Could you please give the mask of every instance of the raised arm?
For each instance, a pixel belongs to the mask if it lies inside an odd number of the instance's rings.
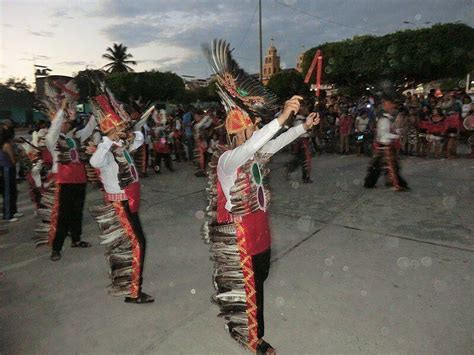
[[[284,108],[278,118],[276,118],[259,130],[254,132],[252,136],[244,143],[235,149],[223,153],[218,163],[221,173],[230,176],[242,165],[266,144],[270,141],[273,136],[277,133],[280,128],[288,119],[292,113],[297,113],[300,107],[300,101],[303,98],[299,96],[293,96],[290,100],[286,101]]]
[[[260,150],[261,153],[268,154],[274,154],[286,146],[291,143],[300,136],[306,132],[306,130],[303,124],[291,128],[284,133],[266,143]]]
[[[47,149],[51,152],[55,151],[56,145],[56,144],[59,138],[60,132],[64,117],[64,112],[61,108],[56,114],[53,120],[52,120],[50,128],[49,127],[48,132],[45,137],[45,142]]]
[[[276,138],[270,141],[261,148],[260,152],[266,154],[274,154],[284,147],[292,142],[314,126],[318,125],[320,121],[319,114],[313,112],[307,117],[304,122],[290,129]]]
[[[252,137],[247,140],[246,142],[234,149],[223,153],[219,160],[219,167],[225,175],[231,175],[258,151],[277,133],[281,126],[276,118],[261,129],[253,133]]]
[[[114,143],[112,140],[111,140],[106,136],[104,136],[101,143],[98,145],[96,150],[90,159],[90,164],[95,168],[101,168],[109,164],[111,159],[109,154],[107,154]]]
[[[92,134],[97,125],[97,121],[94,116],[95,115],[91,115],[88,122],[84,128],[80,130],[76,133],[79,138],[80,138],[81,142],[81,143],[88,139]]]
[[[137,131],[133,132],[134,136],[134,140],[130,147],[130,151],[133,151],[139,148],[144,142],[144,136],[142,132],[140,131]]]

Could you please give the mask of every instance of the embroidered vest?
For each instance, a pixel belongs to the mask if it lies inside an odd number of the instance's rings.
[[[269,169],[264,167],[269,160],[270,156],[265,157],[257,153],[254,158],[248,161],[242,166],[238,170],[234,186],[231,189],[230,199],[233,206],[231,212],[235,216],[242,217],[260,210],[265,212],[268,207],[270,199],[270,193],[266,179],[270,171]]]
[[[131,155],[125,147],[115,146],[113,150],[113,154],[116,161],[119,169],[118,174],[119,185],[121,189],[125,189],[125,188],[133,183],[138,181],[138,172],[133,159]]]

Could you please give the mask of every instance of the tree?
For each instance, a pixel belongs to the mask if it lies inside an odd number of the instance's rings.
[[[137,65],[136,61],[130,60],[128,59],[133,58],[133,54],[127,53],[127,47],[122,44],[118,44],[114,43],[112,48],[108,47],[106,50],[107,53],[103,54],[102,57],[111,61],[103,67],[107,72],[112,73],[120,73],[133,72],[133,69],[128,65]]]
[[[28,91],[32,90],[30,85],[26,83],[26,78],[24,78],[20,79],[11,77],[5,82],[5,86],[11,89],[18,91]]]
[[[74,78],[74,82],[76,86],[80,96],[79,101],[83,103],[88,102],[90,97],[97,96],[99,93],[96,87],[91,82],[91,77],[97,77],[102,78],[100,77],[106,78],[103,72],[99,70],[94,70],[86,69],[88,70],[79,71]]]
[[[294,95],[310,96],[309,85],[306,84],[305,85],[303,75],[295,70],[286,70],[278,73],[272,76],[268,82],[267,86],[273,93],[277,95],[282,102],[287,99]]]
[[[400,31],[379,37],[371,36],[357,36],[352,39],[337,42],[325,43],[320,46],[312,48],[305,53],[303,63],[303,73],[306,73],[317,49],[321,49],[324,57],[323,81],[360,92],[365,90],[367,86],[374,86],[380,88],[385,85],[392,85],[397,86],[409,82],[419,83],[446,78],[461,77],[474,68],[474,29],[464,24],[439,24],[429,28]]]
[[[34,98],[34,93],[30,91],[30,86],[26,83],[26,79],[21,79],[9,78],[4,84],[0,83],[0,110],[6,110],[10,108],[15,106],[22,107],[31,108],[33,104]]]

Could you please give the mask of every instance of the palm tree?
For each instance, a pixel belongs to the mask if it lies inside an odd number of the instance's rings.
[[[133,55],[127,52],[127,47],[122,44],[118,44],[114,43],[112,48],[110,47],[106,48],[106,53],[101,56],[112,61],[103,67],[106,71],[110,73],[114,73],[133,72],[133,69],[128,65],[137,65],[136,61],[128,60],[128,59],[133,57]]]

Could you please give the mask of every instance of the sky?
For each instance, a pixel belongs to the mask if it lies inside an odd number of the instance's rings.
[[[240,65],[250,73],[258,72],[259,63],[258,44],[258,23],[257,0],[16,0],[0,0],[0,83],[10,77],[25,78],[31,83],[34,79],[33,64],[45,65],[52,69],[52,74],[71,75],[86,68],[100,68],[108,62],[101,55],[114,43],[124,43],[138,63],[134,71],[152,70],[172,71],[178,74],[206,78],[212,73],[201,51],[201,44],[216,38],[223,38],[230,41],[233,53]],[[323,43],[341,40],[364,34],[381,35],[399,30],[427,27],[433,24],[459,21],[474,27],[474,0],[262,0],[263,49],[265,53],[272,38],[281,58],[281,67],[286,68],[295,67],[297,57],[303,46],[308,49]]]

